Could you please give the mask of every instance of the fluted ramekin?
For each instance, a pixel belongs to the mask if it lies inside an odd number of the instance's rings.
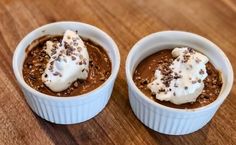
[[[108,102],[112,92],[114,83],[118,73],[119,69],[120,62],[120,58],[119,51],[116,44],[110,36],[101,30],[93,26],[84,23],[76,22],[57,22],[42,26],[31,32],[23,38],[16,48],[13,58],[13,67],[14,73],[19,85],[23,92],[25,96],[27,102],[33,111],[41,117],[51,122],[59,124],[70,124],[79,123],[90,119],[99,113],[105,107]],[[85,38],[89,38],[100,45],[105,49],[107,53],[110,58],[112,65],[112,71],[110,77],[100,86],[94,90],[85,94],[76,96],[66,97],[59,97],[47,95],[40,92],[32,88],[24,81],[22,73],[23,63],[27,55],[25,51],[28,45],[34,40],[40,37],[48,34],[55,35],[59,34],[63,34],[67,29],[74,30],[78,30],[79,34]]]
[[[232,87],[233,81],[233,72],[232,67],[228,59],[221,49],[213,43],[205,38],[201,36],[191,33],[187,32],[175,31],[164,31],[162,32],[154,33],[145,37],[136,43],[132,48],[128,55],[126,62],[126,74],[128,86],[129,94],[129,99],[132,109],[134,113],[141,122],[150,128],[156,131],[164,134],[177,135],[189,134],[201,128],[205,125],[211,120],[215,113],[228,95]],[[187,46],[195,49],[200,52],[204,53],[208,57],[210,61],[221,73],[223,81],[223,85],[220,93],[218,97],[215,101],[208,105],[199,108],[193,109],[178,109],[165,106],[155,102],[146,96],[138,89],[133,80],[133,74],[135,69],[140,62],[145,58],[150,55],[163,49],[176,47],[179,46]]]

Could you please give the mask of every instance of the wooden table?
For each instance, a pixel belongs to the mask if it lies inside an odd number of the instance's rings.
[[[186,0],[112,0],[42,0],[38,1],[28,0],[1,0],[0,3],[0,144],[19,145],[27,144],[30,145],[50,145],[59,144],[64,145],[87,144],[137,144],[144,145],[157,144],[178,145],[190,144],[194,145],[215,144],[225,145],[236,144],[236,89],[234,85],[230,94],[218,111],[210,123],[200,130],[191,134],[183,136],[171,136],[160,134],[149,129],[137,120],[130,107],[128,97],[124,66],[126,57],[131,47],[141,38],[153,32],[165,30],[182,30],[196,33],[210,39],[222,48],[231,61],[234,70],[236,66],[236,0],[198,0],[194,1]],[[86,122],[75,125],[56,125],[48,122],[40,118],[32,112],[26,103],[24,97],[17,84],[12,71],[12,59],[13,53],[17,44],[27,33],[44,24],[63,20],[69,20],[89,23],[102,29],[110,35],[116,42],[120,50],[121,56],[121,66],[111,99],[105,109],[98,115],[94,118]]]

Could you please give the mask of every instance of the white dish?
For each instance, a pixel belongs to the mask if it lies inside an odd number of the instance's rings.
[[[31,32],[23,38],[16,48],[13,58],[13,67],[14,73],[19,85],[21,88],[29,105],[33,111],[41,117],[51,122],[59,124],[72,124],[82,122],[87,120],[93,117],[99,113],[105,107],[108,102],[112,92],[114,83],[118,73],[120,64],[120,56],[119,51],[116,44],[110,36],[101,30],[93,26],[86,24],[78,22],[57,22],[42,26]],[[112,71],[110,77],[100,86],[94,90],[88,93],[81,95],[77,96],[65,97],[59,97],[47,95],[35,90],[28,85],[24,80],[22,75],[22,71],[23,65],[26,55],[25,50],[30,43],[34,40],[42,36],[49,34],[54,35],[63,34],[67,29],[74,30],[78,30],[81,36],[92,40],[100,45],[105,49],[107,53],[110,58],[112,65]]]
[[[179,135],[191,133],[201,128],[209,122],[214,115],[217,110],[226,98],[231,90],[233,82],[233,72],[232,67],[228,59],[221,49],[213,43],[205,38],[195,34],[186,32],[176,31],[164,31],[162,32],[154,33],[145,37],[136,43],[132,48],[127,58],[126,63],[126,74],[129,92],[129,98],[131,106],[133,111],[140,121],[150,128],[161,133],[175,135]],[[220,94],[216,100],[210,104],[199,108],[193,109],[181,109],[171,108],[157,103],[145,96],[136,86],[133,80],[133,73],[138,64],[145,58],[150,55],[163,49],[176,47],[178,46],[187,46],[193,48],[198,51],[204,54],[209,58],[211,63],[222,73],[223,85]]]

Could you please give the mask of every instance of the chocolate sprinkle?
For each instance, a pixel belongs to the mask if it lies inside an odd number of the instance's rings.
[[[171,64],[168,60],[173,59],[173,58],[171,54],[171,50],[169,49],[165,49],[151,55],[143,60],[137,67],[134,72],[133,79],[138,88],[148,97],[149,97],[158,103],[163,104],[163,105],[175,108],[197,108],[208,104],[214,101],[217,97],[219,95],[222,84],[222,82],[219,76],[218,72],[210,62],[207,63],[206,66],[207,73],[210,72],[207,77],[204,81],[202,81],[197,78],[193,78],[189,81],[193,84],[198,83],[204,83],[204,86],[205,94],[202,91],[202,94],[197,98],[196,102],[189,103],[178,105],[176,105],[170,102],[166,101],[161,101],[156,99],[155,95],[152,95],[152,93],[149,88],[145,85],[140,84],[141,80],[146,79],[146,77],[149,81],[153,81],[152,79],[156,69],[160,69],[162,76],[166,73],[165,66],[170,66]],[[183,76],[181,76],[180,72],[175,73],[177,74],[173,73],[173,79],[177,79]],[[196,63],[200,63],[202,61],[197,58],[195,58]],[[167,90],[163,90],[161,89],[160,91],[163,91],[163,93],[168,93],[169,89]],[[176,92],[172,92],[174,97],[175,96],[177,95]],[[191,53],[194,53],[191,49],[187,50]],[[177,82],[174,86],[174,87],[178,87]],[[161,81],[165,81],[166,78],[161,80]],[[165,71],[164,74],[162,74],[162,71]],[[212,93],[211,96],[207,94],[211,93]],[[148,68],[151,67],[150,71]],[[159,89],[157,93],[158,94],[159,94]],[[168,61],[166,62],[166,57]],[[206,73],[205,70],[204,73]],[[194,67],[196,66],[191,66]]]

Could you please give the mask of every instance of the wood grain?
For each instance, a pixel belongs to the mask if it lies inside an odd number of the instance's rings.
[[[149,129],[136,119],[129,105],[124,66],[126,57],[133,44],[143,37],[151,33],[164,30],[182,30],[196,33],[208,38],[220,46],[229,58],[232,64],[234,69],[236,69],[236,0],[199,0],[195,1],[183,0],[118,0],[120,1],[110,0],[47,0],[34,1],[30,0],[1,0],[0,3],[0,145],[21,145],[25,144],[30,145],[54,145],[99,144],[133,144],[182,145],[186,144],[199,145],[209,144],[230,145],[236,144],[236,90],[235,83],[229,96],[209,124],[197,132],[183,136],[171,136],[160,134]],[[26,103],[23,95],[18,86],[13,74],[11,63],[13,53],[17,44],[27,33],[40,26],[47,23],[66,20],[78,21],[88,23],[98,27],[105,31],[116,41],[121,53],[121,66],[111,99],[105,109],[93,119],[83,123],[75,125],[58,125],[52,124],[40,118],[32,112]]]

